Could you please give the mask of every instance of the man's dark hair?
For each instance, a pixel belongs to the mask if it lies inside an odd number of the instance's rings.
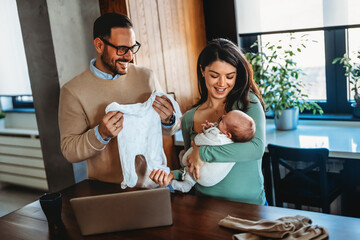
[[[117,27],[128,28],[132,28],[133,26],[131,20],[126,16],[121,14],[115,13],[106,13],[95,20],[93,28],[93,37],[94,39],[98,37],[110,37],[111,33],[111,28]]]

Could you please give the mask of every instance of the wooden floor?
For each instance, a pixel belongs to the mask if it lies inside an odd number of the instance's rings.
[[[37,189],[28,188],[10,184],[2,183],[0,181],[0,217],[5,215],[11,212],[32,202],[38,199],[43,193],[45,192]]]

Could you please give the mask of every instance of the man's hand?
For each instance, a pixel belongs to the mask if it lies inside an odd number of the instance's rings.
[[[200,170],[204,163],[201,159],[200,157],[200,153],[199,151],[200,147],[194,144],[196,143],[192,142],[192,145],[193,149],[192,153],[188,155],[187,160],[190,174],[194,174],[193,173],[195,169],[195,176],[197,180],[200,180]]]
[[[103,139],[116,137],[122,129],[123,127],[123,114],[122,112],[114,111],[110,111],[103,117],[99,125],[98,129],[100,134]]]
[[[163,97],[156,96],[155,100],[152,105],[154,109],[159,115],[161,119],[161,122],[167,124],[170,122],[170,118],[172,117],[174,109],[171,102],[166,96],[161,96]]]
[[[158,170],[154,170],[150,173],[149,178],[155,182],[156,183],[162,186],[167,186],[174,178],[174,174],[170,172],[169,174],[165,174],[167,173],[163,170],[159,169]]]

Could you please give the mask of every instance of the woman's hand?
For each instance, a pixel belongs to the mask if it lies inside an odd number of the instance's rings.
[[[150,173],[149,178],[156,183],[162,186],[166,186],[175,178],[173,173],[165,174],[167,173],[163,170],[159,169],[158,170],[154,170]]]
[[[195,171],[195,176],[197,180],[200,180],[200,170],[204,163],[201,159],[200,156],[200,151],[199,153],[200,146],[195,145],[195,144],[196,143],[192,142],[193,151],[192,152],[187,158],[189,169],[190,174],[193,174],[194,169]]]

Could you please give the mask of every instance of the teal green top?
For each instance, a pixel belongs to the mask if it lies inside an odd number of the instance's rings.
[[[265,148],[265,115],[261,104],[259,100],[254,94],[249,93],[250,101],[249,109],[246,113],[255,121],[256,127],[255,137],[250,141],[243,143],[235,143],[218,146],[200,146],[200,158],[206,162],[235,162],[235,164],[227,176],[217,184],[211,187],[205,187],[198,184],[195,185],[196,193],[211,196],[237,201],[263,205],[265,201],[264,181],[261,168],[262,158]],[[182,119],[181,126],[184,142],[185,150],[189,149],[193,140],[197,133],[193,129],[193,122],[194,114],[198,107],[195,107],[185,113]],[[178,181],[181,177],[181,170],[172,171]],[[239,109],[236,103],[231,109]]]

